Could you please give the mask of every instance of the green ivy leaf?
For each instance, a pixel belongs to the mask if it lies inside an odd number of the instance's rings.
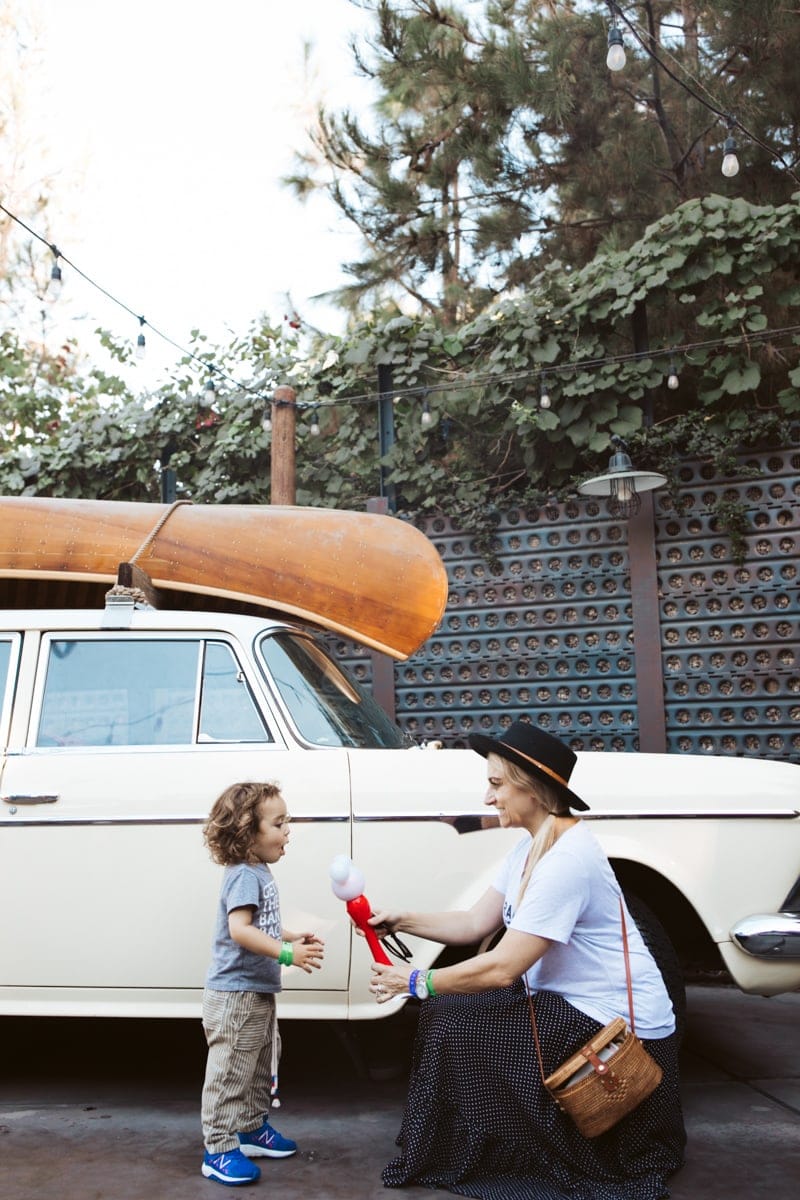
[[[725,376],[722,382],[722,391],[735,395],[755,390],[760,382],[761,374],[758,364],[750,361],[743,369],[731,369]]]

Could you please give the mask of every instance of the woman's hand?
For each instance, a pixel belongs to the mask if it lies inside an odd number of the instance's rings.
[[[392,913],[385,910],[382,910],[372,914],[368,920],[368,924],[375,929],[376,934],[380,939],[389,934],[395,933],[401,927],[402,917],[400,913]]]
[[[409,995],[409,986],[410,970],[406,967],[400,968],[379,963],[373,961],[372,968],[372,976],[370,984],[370,991],[375,995],[377,1003],[384,1003],[401,995]]]

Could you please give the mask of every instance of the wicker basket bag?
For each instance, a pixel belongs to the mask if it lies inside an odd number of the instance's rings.
[[[528,994],[533,1032],[540,1071],[544,1085],[560,1108],[571,1118],[582,1135],[587,1138],[596,1137],[605,1132],[635,1108],[655,1090],[662,1078],[662,1069],[648,1053],[635,1033],[632,990],[626,925],[623,904],[620,896],[620,908],[630,1016],[630,1028],[622,1017],[616,1017],[550,1075],[545,1078],[535,1015],[535,1008],[529,989]]]

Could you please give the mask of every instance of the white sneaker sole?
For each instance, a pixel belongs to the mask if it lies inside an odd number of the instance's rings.
[[[260,1176],[260,1171],[259,1175],[237,1176],[226,1175],[216,1170],[207,1164],[203,1163],[201,1167],[201,1172],[204,1177],[213,1179],[223,1184],[231,1186],[237,1186],[257,1182]]]
[[[283,1158],[291,1156],[297,1152],[296,1149],[282,1151],[270,1149],[256,1145],[244,1143],[240,1143],[240,1150],[242,1154],[249,1158],[263,1157],[276,1158]]]

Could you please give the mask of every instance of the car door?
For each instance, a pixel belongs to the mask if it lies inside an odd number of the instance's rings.
[[[203,987],[221,869],[211,863],[202,838],[202,822],[219,792],[238,779],[278,780],[294,822],[287,855],[275,869],[286,927],[316,930],[329,941],[324,973],[284,972],[284,987],[302,992],[347,989],[350,939],[330,891],[327,867],[333,856],[350,849],[349,777],[345,750],[311,751],[291,744],[245,648],[224,633],[94,631],[44,634],[30,684],[20,683],[16,704],[30,707],[28,726],[16,719],[3,770],[0,857],[2,911],[15,916],[3,939],[0,983],[19,989],[55,989],[100,1003],[107,992],[110,1004],[156,996],[179,1012],[187,990]],[[6,646],[6,677],[16,649],[11,640]]]

